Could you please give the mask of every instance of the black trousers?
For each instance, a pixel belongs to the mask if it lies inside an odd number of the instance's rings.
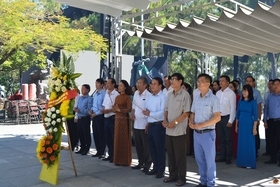
[[[108,153],[110,158],[113,159],[114,149],[114,131],[115,119],[115,115],[109,117],[108,118],[104,118],[105,133],[106,139],[106,144],[108,148]]]
[[[273,161],[277,161],[277,157],[278,147],[280,136],[280,121],[276,121],[269,119],[268,122],[268,140],[268,147],[271,158]]]
[[[256,149],[256,157],[258,157],[258,151],[260,148],[260,141],[259,130],[259,126],[257,126],[256,131],[257,129],[257,134],[255,135]]]
[[[135,146],[138,158],[139,165],[144,166],[145,169],[149,169],[151,165],[152,162],[149,149],[148,140],[148,136],[145,132],[145,129],[134,129]]]
[[[174,179],[178,179],[185,182],[186,180],[187,159],[186,154],[186,135],[176,136],[170,136],[166,135],[166,145],[168,160],[168,164],[170,176],[170,178]]]
[[[68,127],[70,138],[72,150],[73,152],[74,148],[78,145],[79,138],[78,129],[77,123],[74,122],[74,118],[72,119],[67,120]]]
[[[220,122],[217,123],[218,129],[218,133],[220,145],[221,153],[221,159],[225,159],[229,161],[232,159],[233,144],[232,133],[232,127],[228,127],[226,126],[228,122],[229,118],[229,115],[225,116],[222,116]]]
[[[102,114],[100,115],[98,115],[93,118],[92,119],[92,125],[93,137],[95,144],[96,149],[97,151],[97,155],[104,155],[106,144],[105,132],[104,121],[104,115]]]
[[[90,126],[90,121],[91,123],[90,116],[85,116],[83,117],[79,117],[77,125],[78,125],[79,139],[80,137],[81,149],[83,151],[89,151],[91,144]]]

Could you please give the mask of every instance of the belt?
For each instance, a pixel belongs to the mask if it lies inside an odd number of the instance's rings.
[[[90,116],[79,116],[78,119],[82,119]]]
[[[105,118],[109,119],[115,117],[115,115],[110,115],[112,116],[106,117]]]
[[[224,115],[226,116],[221,116],[221,118],[229,117],[231,115]]]
[[[269,118],[269,120],[274,121],[280,121],[280,118]]]
[[[163,121],[155,121],[157,122],[148,123],[151,125],[161,124]]]
[[[208,132],[215,130],[213,129],[206,129],[204,130],[195,130],[198,134],[202,134]]]

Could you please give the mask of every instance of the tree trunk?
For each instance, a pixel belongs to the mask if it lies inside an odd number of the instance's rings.
[[[218,57],[217,60],[217,69],[218,67],[217,72],[217,79],[218,81],[221,75],[221,67],[222,61],[222,57]]]
[[[271,62],[271,74],[269,75],[269,79],[275,79],[277,75],[276,69],[277,71],[276,63],[275,54],[271,53],[266,54],[268,55],[268,58]]]

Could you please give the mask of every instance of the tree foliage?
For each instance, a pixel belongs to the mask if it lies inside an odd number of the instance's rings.
[[[0,34],[0,64],[2,70],[11,69],[16,69],[20,66],[23,71],[32,65],[43,66],[46,59],[45,55],[59,50],[65,50],[75,54],[79,51],[87,49],[93,50],[99,52],[101,49],[106,50],[106,46],[104,42],[104,38],[100,35],[97,34],[87,26],[72,29],[68,19],[61,15],[61,12],[52,10],[57,10],[57,4],[49,0],[41,1],[38,3],[31,2],[28,0],[20,0],[12,1],[8,0],[6,1],[0,1],[0,23],[1,27]]]

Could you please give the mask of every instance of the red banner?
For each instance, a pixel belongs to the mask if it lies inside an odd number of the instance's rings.
[[[78,94],[76,90],[77,89],[72,89],[74,90],[68,90],[62,94],[59,98],[52,100],[49,101],[47,107],[48,108],[52,107],[58,104],[59,104],[65,100],[69,100],[75,98]]]

